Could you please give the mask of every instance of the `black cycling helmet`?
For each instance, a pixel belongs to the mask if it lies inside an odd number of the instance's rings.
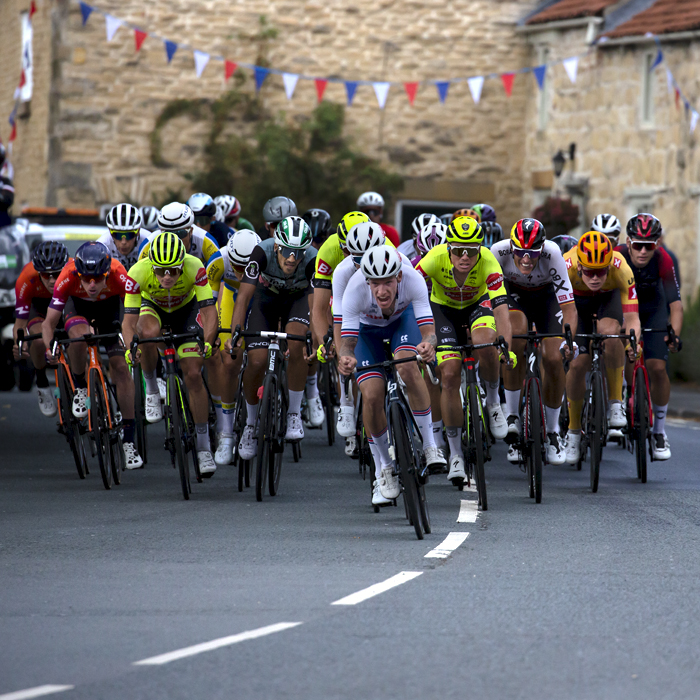
[[[97,276],[106,274],[110,270],[112,258],[106,246],[98,242],[86,242],[77,249],[75,256],[75,265],[77,272],[81,275],[93,275]]]
[[[45,241],[40,243],[34,250],[32,260],[34,267],[37,272],[53,272],[61,270],[67,263],[69,256],[66,246],[61,241]]]
[[[653,215],[646,213],[640,213],[630,219],[627,224],[626,229],[628,238],[644,241],[657,241],[663,235],[663,230],[660,221]]]
[[[552,239],[552,242],[556,244],[560,249],[562,253],[565,253],[577,246],[578,240],[576,237],[568,235],[560,235]]]
[[[484,231],[484,240],[483,245],[490,248],[494,244],[502,239],[502,228],[499,223],[487,221],[481,223],[482,230]]]
[[[313,208],[305,212],[301,217],[308,225],[312,234],[314,242],[318,243],[326,240],[332,229],[331,215],[323,209]]]

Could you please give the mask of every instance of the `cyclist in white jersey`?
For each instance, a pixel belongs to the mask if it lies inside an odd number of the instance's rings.
[[[127,203],[123,203],[113,206],[106,218],[106,224],[109,231],[98,238],[97,242],[102,243],[109,251],[113,259],[117,260],[124,266],[127,271],[138,261],[142,248],[149,242],[153,234],[143,227],[141,212],[135,207]]]

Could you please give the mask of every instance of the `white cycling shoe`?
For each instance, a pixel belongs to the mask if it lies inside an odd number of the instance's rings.
[[[565,458],[567,463],[574,465],[578,463],[581,457],[581,450],[580,446],[581,440],[581,434],[580,430],[573,431],[569,429],[566,439],[566,445]]]
[[[379,480],[375,480],[373,488],[372,497],[372,505],[377,506],[386,506],[392,504],[392,500],[386,498],[382,495],[380,487]]]
[[[161,420],[163,416],[160,394],[146,394],[145,410],[146,414],[146,421],[149,423],[155,423]]]
[[[304,438],[304,433],[302,420],[300,413],[287,413],[287,430],[285,436],[285,440],[290,441],[296,441]]]
[[[400,490],[399,477],[393,473],[393,465],[382,468],[380,479],[377,480],[379,484],[379,488],[382,496],[387,499],[392,500],[396,499],[400,494]]]
[[[433,471],[442,471],[447,465],[443,452],[436,446],[429,446],[424,448],[424,452],[427,467]]]
[[[257,434],[254,426],[246,425],[238,445],[238,453],[240,458],[244,460],[249,460],[255,457],[257,453],[258,444],[257,441]]]
[[[345,439],[345,444],[344,451],[345,455],[349,457],[353,457],[357,448],[357,441],[356,436],[352,436]]]
[[[218,466],[222,466],[230,464],[233,458],[234,439],[233,434],[229,433],[221,432],[218,437],[218,446],[214,458],[215,462]]]
[[[75,392],[72,404],[72,412],[75,418],[81,419],[88,415],[88,393],[87,388],[78,388]]]
[[[325,412],[319,396],[307,400],[308,421],[311,427],[317,428],[322,425],[325,417]]]
[[[123,442],[123,449],[125,457],[125,468],[128,470],[135,470],[143,467],[143,459],[139,454],[134,443],[132,442]]]
[[[509,445],[507,456],[508,461],[513,464],[519,464],[522,460],[521,453],[519,449],[514,445]]]
[[[667,436],[662,433],[654,433],[652,436],[652,451],[653,459],[661,461],[670,459],[671,455],[670,443]]]
[[[548,464],[555,465],[560,465],[566,463],[566,453],[560,437],[557,433],[548,433],[546,443],[546,457]]]
[[[498,439],[502,439],[506,437],[508,433],[508,425],[504,416],[500,403],[495,404],[486,405],[486,411],[489,417],[489,423],[491,432],[494,438]]]
[[[41,413],[45,416],[52,417],[57,414],[57,406],[54,400],[52,389],[49,387],[37,389],[38,397],[38,402]]]
[[[167,397],[167,387],[166,382],[162,377],[157,377],[156,380],[158,387],[161,401],[165,402]]]
[[[450,459],[450,466],[447,478],[454,486],[461,486],[466,481],[465,462],[463,456],[460,454],[455,454]]]
[[[337,421],[336,427],[338,434],[342,437],[351,437],[356,435],[356,424],[353,406],[340,406]]]
[[[201,451],[197,451],[197,456],[200,474],[204,477],[210,477],[216,472],[216,464],[210,450],[203,450]]]
[[[614,401],[609,404],[607,415],[608,427],[612,429],[617,429],[625,427],[627,425],[627,421],[623,404],[620,402]]]

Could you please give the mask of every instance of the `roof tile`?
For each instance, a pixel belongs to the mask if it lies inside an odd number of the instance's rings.
[[[700,28],[700,0],[658,0],[646,10],[639,13],[626,22],[604,35],[613,38],[627,36],[643,35],[649,32],[656,34],[685,31]]]
[[[535,24],[553,21],[600,15],[606,8],[619,2],[619,0],[560,0],[560,1],[548,7],[541,12],[532,16],[527,20],[526,24]]]

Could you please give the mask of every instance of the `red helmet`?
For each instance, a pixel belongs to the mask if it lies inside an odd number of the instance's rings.
[[[630,238],[651,241],[657,241],[663,233],[663,230],[660,221],[652,215],[647,213],[641,213],[629,219],[626,229],[627,234]]]
[[[546,234],[545,229],[542,223],[536,219],[530,218],[526,218],[518,221],[512,226],[510,237],[511,241],[515,247],[523,249],[541,249],[546,239]]]

